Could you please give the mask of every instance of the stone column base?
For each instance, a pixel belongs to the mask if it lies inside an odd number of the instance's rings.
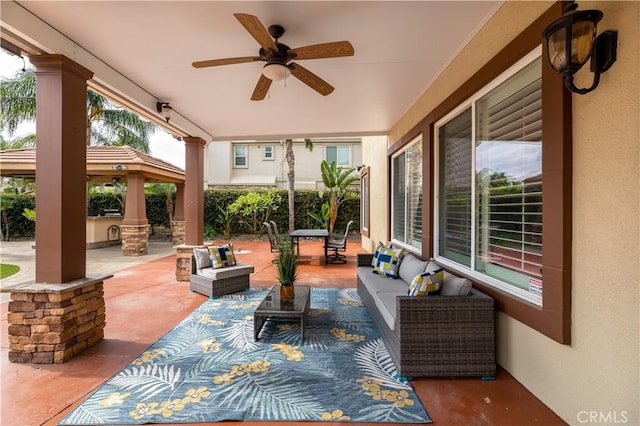
[[[179,245],[184,244],[185,240],[185,227],[186,221],[171,221],[171,225],[172,233],[173,241],[172,239],[174,245]]]
[[[150,225],[121,225],[122,255],[127,256],[140,256],[148,253],[148,244],[150,228]]]
[[[180,245],[176,247],[177,251],[176,262],[176,280],[186,282],[190,281],[191,267],[191,257],[193,253],[193,248],[198,247],[205,247],[200,245]]]
[[[103,280],[112,276],[110,275],[97,278],[86,278],[63,284],[38,284],[33,282],[12,286],[2,290],[11,292],[11,300],[8,307],[8,315],[9,361],[17,363],[52,364],[64,363],[85,349],[94,345],[103,339],[105,322],[105,301],[103,295]]]

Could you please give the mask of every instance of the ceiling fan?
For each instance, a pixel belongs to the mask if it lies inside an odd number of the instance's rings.
[[[259,56],[238,57],[208,60],[193,62],[192,67],[201,68],[249,62],[262,61],[266,62],[250,100],[258,101],[264,99],[273,81],[284,79],[289,73],[325,97],[333,91],[334,87],[310,71],[296,63],[292,60],[318,59],[350,56],[354,56],[354,49],[349,41],[342,41],[310,45],[293,49],[277,40],[284,34],[285,30],[281,25],[271,25],[267,30],[257,17],[249,14],[236,13],[234,16],[260,45]]]

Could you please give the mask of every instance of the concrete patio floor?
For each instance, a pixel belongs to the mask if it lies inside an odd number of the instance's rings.
[[[169,244],[154,247],[152,254],[136,258],[123,258],[115,248],[88,250],[87,274],[113,273],[113,278],[105,281],[106,323],[104,340],[80,354],[67,363],[57,365],[13,364],[8,361],[7,314],[7,303],[0,304],[0,376],[1,380],[0,425],[53,425],[89,396],[103,383],[132,361],[141,353],[207,299],[204,295],[189,292],[189,283],[175,281],[175,252]],[[565,423],[503,369],[498,368],[496,381],[483,382],[479,378],[459,379],[414,379],[411,384],[436,425],[561,425]],[[344,265],[324,265],[321,260],[322,243],[314,241],[302,241],[301,248],[299,282],[318,287],[355,287],[355,255],[362,250],[357,242],[348,245],[348,263]],[[256,272],[251,275],[251,287],[271,287],[275,282],[275,269],[271,261],[273,256],[266,241],[235,241],[234,245],[239,261],[253,264]],[[2,263],[11,263],[5,250],[11,251],[2,243]],[[254,425],[276,424],[265,422],[245,422]]]

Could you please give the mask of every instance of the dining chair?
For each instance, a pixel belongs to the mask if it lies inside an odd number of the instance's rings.
[[[328,251],[332,251],[327,258],[327,263],[340,263],[342,264],[347,263],[346,255],[339,253],[340,251],[345,252],[347,244],[349,230],[351,225],[353,224],[353,219],[347,223],[345,232],[343,238],[340,240],[331,241],[331,240],[327,242],[327,247]]]

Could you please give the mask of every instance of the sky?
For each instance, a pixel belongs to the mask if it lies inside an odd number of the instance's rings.
[[[176,140],[164,130],[160,129],[150,137],[150,150],[151,155],[184,169],[185,165],[185,155],[184,142]],[[23,68],[23,60],[18,57],[9,55],[5,52],[0,50],[0,78],[12,78],[16,72]],[[31,123],[20,126],[16,133],[11,137],[5,133],[2,134],[5,139],[11,139],[18,136],[35,132],[35,124]],[[27,66],[29,66],[28,60],[25,58]]]

